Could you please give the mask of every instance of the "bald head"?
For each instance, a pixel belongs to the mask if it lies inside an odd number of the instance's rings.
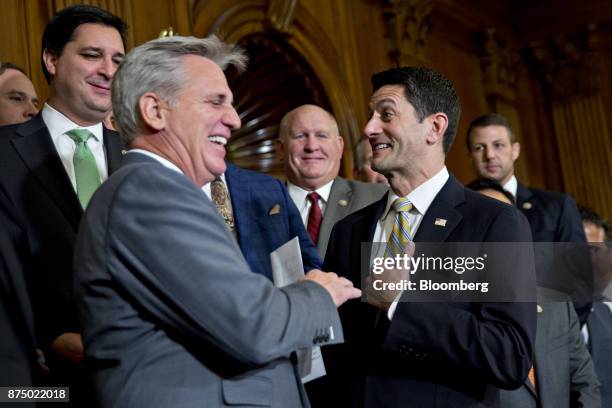
[[[338,176],[343,148],[343,140],[340,135],[337,123],[333,116],[325,110],[315,105],[303,105],[283,115],[280,125],[279,138],[276,145],[277,155],[283,163],[284,169],[289,181],[294,184],[309,191],[316,190]]]

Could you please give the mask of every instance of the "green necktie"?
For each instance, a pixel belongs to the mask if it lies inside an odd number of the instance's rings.
[[[95,136],[89,130],[85,129],[73,129],[65,133],[73,139],[76,145],[73,160],[77,190],[77,195],[83,208],[85,208],[94,192],[101,184],[100,177],[95,158],[87,144],[88,139]]]
[[[385,252],[385,257],[392,257],[398,254],[402,254],[406,245],[411,239],[411,231],[408,217],[409,213],[413,206],[411,202],[406,198],[396,198],[392,205],[396,213],[396,216],[390,237],[389,238]]]

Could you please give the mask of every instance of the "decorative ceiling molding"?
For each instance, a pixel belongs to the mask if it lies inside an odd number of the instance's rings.
[[[383,0],[382,4],[383,16],[387,30],[385,34],[389,43],[389,58],[398,66],[419,64],[417,65],[422,65],[427,63],[427,58],[425,54],[425,46],[430,27],[429,17],[431,13],[433,1],[429,0]]]

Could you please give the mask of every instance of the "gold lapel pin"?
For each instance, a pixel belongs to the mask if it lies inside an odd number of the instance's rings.
[[[435,222],[433,223],[437,226],[445,227],[447,222],[447,220],[446,219],[436,218]]]
[[[532,208],[534,206],[529,202],[525,202],[524,204],[523,202],[522,208],[526,210],[528,210]]]
[[[338,201],[338,204],[343,207],[346,207],[348,205],[348,201],[343,199],[342,199]]]
[[[280,213],[281,209],[280,205],[279,204],[275,204],[269,211],[269,215],[275,215]]]

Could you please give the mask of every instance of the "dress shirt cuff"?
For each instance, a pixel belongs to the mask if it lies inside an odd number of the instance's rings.
[[[399,293],[390,306],[387,313],[387,316],[390,322],[392,319],[398,304],[400,298],[403,293],[403,291]]]

